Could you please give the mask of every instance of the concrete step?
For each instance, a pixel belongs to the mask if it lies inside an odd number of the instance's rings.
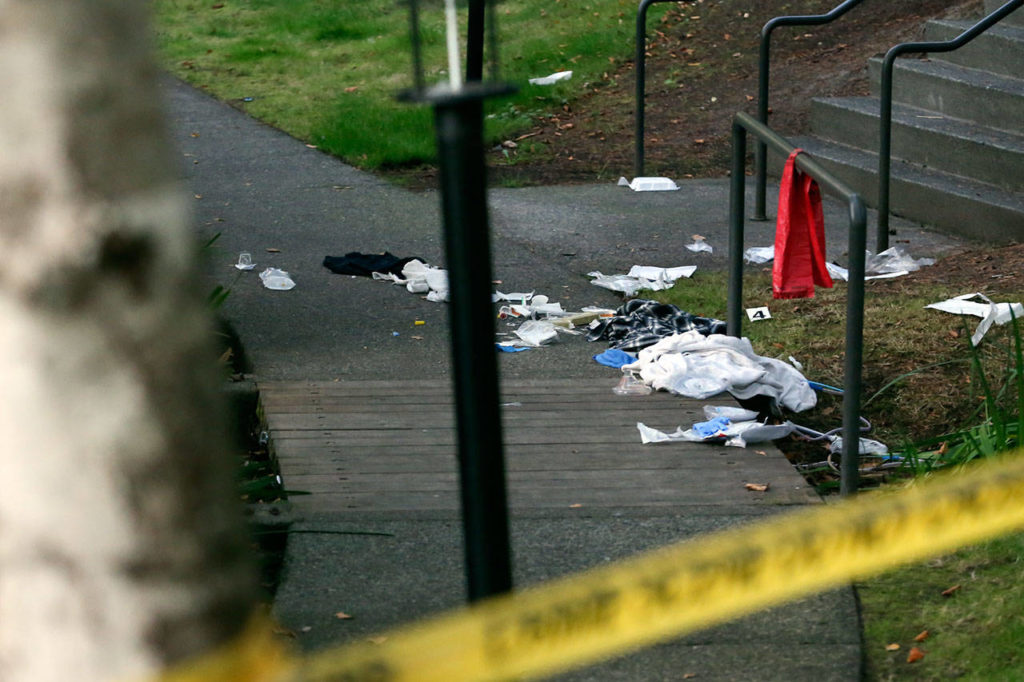
[[[930,110],[950,117],[974,122],[980,125],[1012,132],[1018,132],[1024,119],[1024,80],[1018,79],[931,59],[900,58],[896,64],[893,80],[893,101]],[[877,57],[869,60],[869,71],[874,95],[878,96],[882,59]]]
[[[1024,6],[1016,10],[1007,17],[1002,23],[1020,27],[1024,27]],[[1005,4],[1005,0],[984,0],[984,10],[986,15],[991,13]]]
[[[994,185],[1010,191],[1024,192],[1024,135],[976,126],[923,109],[900,104],[893,106],[892,148],[893,158],[911,162],[936,170]],[[877,153],[879,145],[879,102],[876,97],[813,99],[811,115],[811,133],[820,138]]]
[[[892,213],[962,237],[996,243],[1018,241],[1024,238],[1024,193],[1012,193],[993,186],[903,162],[894,162],[891,169],[890,208]],[[877,207],[877,155],[813,137],[793,137],[792,142],[809,153],[831,172],[861,194],[869,205]],[[770,154],[770,164],[776,174],[781,170],[783,159]]]
[[[949,52],[931,54],[932,58],[972,68],[982,69],[1008,76],[1019,78],[1024,74],[1024,27],[1004,25],[1009,17],[959,49]],[[946,41],[954,39],[973,25],[974,21],[932,20],[925,25],[924,41]]]

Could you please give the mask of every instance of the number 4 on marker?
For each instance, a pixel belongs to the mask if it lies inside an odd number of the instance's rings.
[[[757,321],[771,319],[771,315],[769,311],[768,307],[759,307],[753,308],[746,309],[746,312],[750,321]]]

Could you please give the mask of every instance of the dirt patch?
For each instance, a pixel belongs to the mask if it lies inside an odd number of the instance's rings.
[[[729,166],[731,118],[736,111],[756,112],[759,37],[761,26],[779,13],[800,14],[827,12],[834,4],[797,0],[782,5],[756,0],[701,0],[675,4],[660,22],[649,21],[646,91],[645,174],[680,178],[725,176]],[[897,43],[920,38],[926,19],[944,16],[981,16],[981,1],[909,0],[898,3],[873,3],[855,8],[832,24],[812,27],[782,27],[772,34],[771,125],[784,135],[806,132],[811,97],[868,95],[867,60]],[[497,148],[487,157],[491,185],[535,185],[601,182],[633,175],[635,82],[633,61],[611,65],[598,81],[579,84],[583,94],[550,118],[539,118],[513,142],[521,146],[528,142],[541,151],[520,158],[516,150]],[[436,170],[428,166],[389,172],[414,189],[436,185]]]

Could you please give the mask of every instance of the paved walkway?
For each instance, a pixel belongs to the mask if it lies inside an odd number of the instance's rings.
[[[446,308],[383,283],[331,274],[319,265],[325,255],[388,250],[442,265],[437,193],[411,194],[363,174],[178,83],[168,83],[174,138],[203,235],[221,234],[209,267],[213,280],[233,286],[223,313],[235,324],[251,357],[288,487],[313,491],[313,495],[294,498],[301,518],[291,539],[275,612],[309,650],[351,640],[464,603],[461,530],[456,507]],[[609,392],[617,373],[589,360],[599,349],[577,338],[550,348],[501,357],[509,460],[515,583],[525,585],[817,500],[776,449],[740,450],[690,446],[640,447],[635,421],[666,429],[691,421],[700,404],[665,395],[620,400]],[[538,291],[574,310],[586,305],[617,306],[619,297],[589,284],[586,271],[623,272],[632,264],[723,266],[726,241],[727,187],[725,181],[691,181],[674,193],[637,194],[609,183],[603,185],[496,190],[491,193],[495,272],[504,291]],[[859,678],[860,650],[855,599],[850,589],[839,589],[558,678],[570,680],[675,680],[690,672],[700,679],[853,680]],[[240,251],[251,251],[259,269],[270,265],[289,270],[298,284],[292,292],[267,292],[252,272],[236,277],[231,266]],[[955,240],[900,223],[900,234],[916,257],[955,247]],[[830,254],[844,252],[844,208],[827,205]],[[680,247],[695,233],[704,234],[719,252],[694,256]],[[770,224],[748,226],[749,245],[771,243]],[[773,483],[762,497],[742,488],[745,481]],[[355,616],[349,621],[334,617],[339,610]]]

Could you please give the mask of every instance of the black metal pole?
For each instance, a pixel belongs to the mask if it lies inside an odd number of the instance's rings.
[[[849,199],[850,223],[848,241],[848,270],[846,344],[845,353],[843,411],[843,450],[841,463],[840,496],[849,496],[857,492],[859,473],[860,412],[862,387],[863,331],[865,288],[866,210],[860,195],[854,194]]]
[[[468,0],[468,18],[466,64],[466,82],[481,81],[483,75],[485,24],[485,0]]]
[[[469,601],[474,601],[511,590],[511,557],[499,397],[498,369],[494,344],[495,330],[491,299],[492,275],[483,142],[482,94],[454,94],[434,103],[450,299],[450,321],[458,433],[460,477]]]
[[[727,307],[727,334],[736,337],[741,336],[742,308],[744,223],[746,131],[739,122],[734,121],[732,128],[732,160],[730,182],[729,225],[729,273]]]
[[[770,41],[773,25],[770,21],[762,30],[759,53],[758,105],[757,118],[764,125],[768,124],[769,95]],[[755,143],[755,205],[752,219],[756,221],[767,221],[766,206],[767,158],[767,145],[758,138]]]
[[[640,0],[636,21],[635,46],[635,140],[634,177],[642,177],[644,173],[645,98],[646,58],[646,21],[647,9],[654,0]]]

